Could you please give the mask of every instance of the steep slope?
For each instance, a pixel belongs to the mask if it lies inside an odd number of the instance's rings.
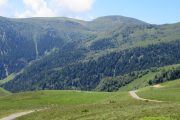
[[[14,80],[8,82],[2,86],[9,90],[15,92],[27,90],[46,89],[71,89],[94,90],[101,82],[104,78],[122,76],[131,72],[147,69],[153,67],[157,67],[180,63],[180,55],[179,51],[180,45],[180,24],[178,23],[170,25],[153,25],[131,18],[119,16],[108,16],[99,18],[92,21],[83,21],[66,18],[39,18],[17,19],[0,18],[0,52],[0,79],[4,78],[12,73],[18,73],[21,69],[22,73],[15,76]]]
[[[94,20],[89,22],[72,19],[66,18],[38,18],[16,19],[12,19],[0,17],[0,48],[1,54],[0,61],[2,61],[0,65],[0,79],[2,79],[10,74],[19,70],[25,66],[31,61],[37,59],[42,56],[43,56],[52,50],[52,49],[57,48],[61,50],[72,50],[80,48],[84,48],[90,47],[93,51],[96,44],[103,43],[102,48],[103,50],[110,47],[120,47],[116,45],[115,41],[110,39],[106,42],[107,37],[106,33],[111,34],[109,30],[104,28],[112,28],[114,31],[116,27],[121,28],[123,25],[125,29],[126,26],[137,25],[141,26],[142,25],[148,25],[143,22],[130,18],[123,17],[117,16],[111,16],[109,17],[105,17]],[[110,42],[110,45],[106,44]]]
[[[37,59],[42,56],[43,56],[55,48],[62,50],[74,49],[79,44],[75,44],[75,43],[88,38],[89,34],[91,34],[87,28],[79,23],[71,20],[70,19],[48,18],[43,18],[21,19],[13,19],[1,18],[0,21],[0,49],[1,53],[0,62],[1,60],[0,69],[0,77],[1,79],[13,72],[16,72],[22,68],[26,65],[31,61]]]
[[[175,64],[180,63],[180,53],[176,51],[178,51],[180,47],[180,41],[157,45],[151,45],[147,47],[141,48],[141,47],[123,51],[117,52],[112,53],[99,58],[96,60],[92,60],[85,62],[78,62],[65,66],[60,69],[42,69],[40,62],[29,67],[24,72],[24,73],[16,77],[14,80],[7,83],[3,86],[8,90],[16,92],[25,90],[48,89],[74,89],[91,90],[95,89],[100,82],[102,78],[107,77],[113,77],[129,73],[135,71],[146,69],[153,67],[158,67],[166,65]]]

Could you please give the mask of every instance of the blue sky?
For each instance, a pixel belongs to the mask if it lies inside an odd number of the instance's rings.
[[[97,0],[92,10],[92,14],[95,16],[114,15],[120,15],[132,17],[143,20],[147,22],[159,24],[164,23],[169,23],[180,22],[180,0]]]
[[[171,23],[180,22],[180,14],[179,16],[180,8],[180,0],[0,0],[0,16],[11,17],[18,17],[22,18],[27,17],[47,17],[62,16],[75,18],[80,19],[89,20],[102,16],[115,15],[119,15],[131,17],[139,19],[149,23],[158,24]]]

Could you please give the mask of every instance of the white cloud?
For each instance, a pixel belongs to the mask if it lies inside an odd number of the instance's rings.
[[[0,0],[0,16],[4,16],[7,10],[5,9],[7,6],[8,0]]]
[[[27,17],[52,17],[57,15],[49,8],[48,7],[46,1],[42,0],[23,0],[23,2],[26,8],[27,9],[23,12],[22,13],[16,12],[15,16],[18,17],[22,18]]]
[[[0,7],[4,5],[9,1],[7,0],[0,0]]]
[[[15,13],[15,17],[21,17],[19,18],[30,17],[49,17],[60,16],[64,16],[68,17],[71,16],[71,17],[75,16],[75,17],[80,15],[78,14],[84,13],[88,11],[92,8],[92,6],[95,1],[96,0],[23,0],[23,3],[25,7],[25,10],[21,12],[17,12]]]

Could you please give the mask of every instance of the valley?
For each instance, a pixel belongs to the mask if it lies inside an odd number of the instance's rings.
[[[156,92],[152,91],[148,91],[149,87],[140,89],[137,94],[144,98],[161,100],[165,101],[163,102],[145,101],[137,100],[129,95],[128,91],[107,93],[103,92],[94,92],[72,91],[42,91],[19,93],[9,95],[5,97],[1,97],[0,100],[1,103],[0,108],[1,109],[0,114],[1,118],[13,113],[18,112],[24,111],[37,110],[31,114],[17,118],[17,120],[32,120],[36,119],[40,120],[58,119],[62,120],[73,119],[83,120],[86,119],[97,119],[101,120],[106,119],[111,120],[109,119],[120,120],[128,119],[141,120],[178,120],[180,117],[179,110],[180,112],[180,105],[177,103],[180,101],[179,96],[179,80],[174,81],[163,84],[167,86],[163,88],[156,88],[157,90]],[[162,91],[166,91],[164,90],[168,91],[167,94],[162,94]],[[164,95],[169,96],[169,95],[172,97],[164,97]],[[173,89],[170,92],[169,89]],[[42,109],[41,111],[37,111],[40,109]]]
[[[132,18],[121,16],[105,16],[90,21],[86,21],[69,18],[59,17],[45,18],[47,17],[23,18],[10,18],[0,17],[0,120],[9,116],[8,120],[13,117],[16,120],[180,120],[180,40],[180,23],[157,25],[148,23]]]
[[[159,85],[160,87],[148,86],[149,79],[150,80],[162,71],[166,70],[169,71],[178,68],[179,64],[167,66],[156,69],[154,68],[150,71],[145,74],[142,74],[140,78],[138,78],[134,81],[126,86],[120,88],[118,92],[106,92],[84,91],[77,91],[67,90],[69,91],[51,90],[37,91],[31,92],[15,93],[13,94],[1,89],[0,94],[1,95],[0,100],[0,119],[14,113],[33,111],[35,111],[27,115],[16,118],[18,120],[32,120],[36,119],[41,120],[58,119],[62,120],[75,119],[81,120],[88,119],[97,119],[101,120],[105,119],[110,120],[122,120],[126,119],[141,120],[179,120],[180,116],[180,109],[179,100],[180,102],[179,93],[180,92],[179,85],[179,79],[168,82],[163,83]],[[136,94],[144,99],[149,99],[147,100],[141,100],[133,98],[129,93],[129,91],[134,89],[138,89]],[[163,101],[161,102],[155,102],[157,101]]]

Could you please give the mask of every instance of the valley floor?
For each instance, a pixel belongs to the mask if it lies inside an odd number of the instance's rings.
[[[12,120],[8,118],[14,118],[17,120],[180,120],[180,79],[160,84],[153,86],[144,87],[149,79],[153,78],[156,73],[150,72],[137,80],[134,81],[117,92],[96,92],[74,91],[70,91],[50,90],[29,92],[15,93],[13,94],[1,88],[0,89],[0,118],[5,118],[0,120]],[[140,88],[136,91],[128,92],[133,89],[135,85],[135,88]],[[158,102],[162,100],[164,102]]]

